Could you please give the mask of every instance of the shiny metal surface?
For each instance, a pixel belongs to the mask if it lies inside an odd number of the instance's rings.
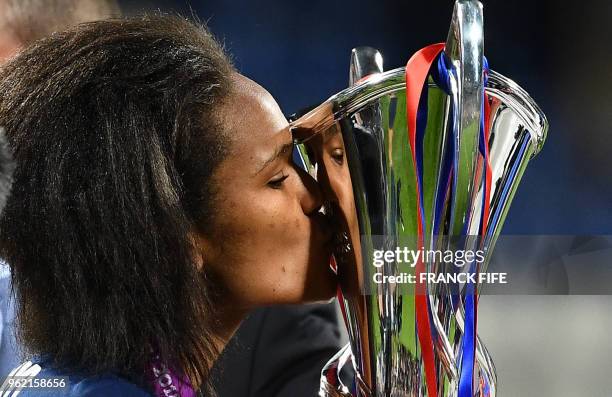
[[[360,80],[373,74],[383,72],[383,58],[381,53],[377,50],[371,47],[364,46],[355,48],[351,52],[349,86],[353,86]]]
[[[373,251],[408,245],[414,247],[417,227],[415,172],[407,138],[404,68],[364,77],[377,69],[376,52],[370,50],[352,53],[350,81],[357,84],[335,95],[291,124],[292,133],[310,171],[321,184],[327,201],[326,208],[339,228],[339,248],[335,253],[340,283],[344,297],[340,303],[345,314],[350,343],[330,361],[322,373],[320,396],[366,396],[385,397],[426,395],[421,354],[416,331],[414,287],[371,283],[375,269],[372,265]],[[447,95],[430,80],[426,151],[428,158],[424,172],[424,206],[429,219],[433,220],[436,188],[440,178],[440,165],[448,139],[454,139],[459,160],[457,182],[448,196],[442,221],[442,235],[459,235],[466,226],[469,234],[477,235],[482,195],[482,185],[474,183],[479,168],[478,139],[483,98],[482,55],[482,6],[477,1],[457,1],[447,44],[447,55],[454,66],[451,78],[451,95]],[[530,158],[541,149],[547,130],[546,118],[531,98],[511,80],[491,71],[486,88],[491,108],[489,150],[492,179],[488,233],[483,243],[492,251],[516,189]],[[457,396],[458,357],[464,325],[464,306],[454,307],[449,290],[428,285],[434,327],[438,336],[435,347],[440,396]],[[477,340],[475,380],[489,383],[489,396],[496,396],[496,375],[492,360],[482,342]],[[407,270],[391,262],[380,269],[383,275],[395,275]],[[437,240],[429,222],[427,246],[446,245],[448,240]],[[340,374],[348,369],[355,371],[352,383],[342,384]],[[443,271],[439,264],[427,263],[429,271]],[[451,111],[459,117],[448,118]]]
[[[324,176],[333,165],[329,156],[321,152],[324,165],[316,164],[318,180],[327,179],[328,187],[337,192],[343,204],[339,211],[345,219],[345,224],[351,224],[355,233],[379,230],[399,229],[414,222],[414,198],[407,189],[401,189],[402,183],[410,185],[412,178],[399,175],[398,161],[410,162],[404,134],[397,134],[404,126],[396,124],[406,94],[397,82],[403,77],[403,69],[396,69],[341,92],[291,125],[298,141],[303,142],[309,132],[311,138],[320,135],[331,149],[334,143],[346,148],[347,163],[356,162],[352,173],[342,167],[344,179],[340,178],[337,172]],[[364,380],[364,384],[376,390],[376,385],[389,381],[389,386],[381,392],[373,391],[361,395],[422,395],[423,390],[416,333],[407,331],[404,327],[414,327],[414,303],[411,294],[384,290],[369,295],[364,284],[372,265],[363,261],[357,237],[350,241],[358,246],[338,256],[340,276],[346,292],[344,304],[347,312],[351,347],[355,354],[355,367]],[[491,133],[489,143],[493,182],[490,202],[492,209],[488,227],[494,232],[488,239],[489,246],[493,246],[521,177],[530,158],[540,150],[545,139],[548,127],[546,118],[530,97],[512,81],[491,70],[486,92],[491,99]],[[457,343],[443,337],[435,347],[450,388],[457,378],[456,363]],[[365,110],[371,112],[372,108],[379,109],[383,131],[369,137],[375,140],[361,142],[359,127]],[[495,395],[495,371],[491,359],[480,341],[477,358],[480,371],[487,374],[491,385],[491,396]],[[450,322],[450,314],[441,307],[449,303],[438,298],[434,303],[439,315],[434,318],[442,335]],[[379,215],[370,212],[367,201],[384,203]],[[460,310],[454,318],[459,336],[463,328],[463,317]],[[365,179],[378,181],[378,187],[365,188]],[[355,229],[355,219],[360,217],[359,228]],[[447,387],[444,395],[455,395]],[[351,182],[358,179],[359,191]],[[366,158],[350,160],[359,154]],[[378,156],[371,154],[373,148],[378,151]],[[394,381],[400,374],[403,381]],[[374,163],[385,165],[376,169]],[[398,269],[386,269],[390,274]]]
[[[459,164],[456,184],[452,193],[454,197],[450,214],[449,235],[459,235],[468,219],[468,208],[474,188],[474,175],[478,153],[478,136],[480,123],[483,88],[483,60],[484,54],[482,5],[477,1],[466,0],[456,2],[453,16],[445,48],[445,53],[451,64],[455,73],[450,73],[453,101],[456,107],[457,134],[456,141],[454,145]]]

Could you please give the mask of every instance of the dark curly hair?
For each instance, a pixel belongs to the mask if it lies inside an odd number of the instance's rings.
[[[229,93],[233,66],[220,45],[205,28],[179,17],[157,15],[86,23],[37,42],[0,69],[0,126],[4,127],[16,161],[13,190],[0,221],[0,254],[12,267],[12,283],[17,295],[19,337],[30,352],[51,356],[56,367],[94,374],[111,371],[133,379],[143,373],[154,349],[165,362],[177,365],[197,382],[205,382],[216,355],[214,325],[215,284],[194,264],[191,231],[205,231],[212,221],[215,189],[208,181],[227,150],[227,140],[216,113]]]

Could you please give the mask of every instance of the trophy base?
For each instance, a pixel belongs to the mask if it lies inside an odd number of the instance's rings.
[[[318,395],[320,397],[427,397],[426,391],[412,392],[405,390],[397,390],[388,395],[372,392],[359,375],[355,369],[354,360],[349,343],[328,361],[321,373],[320,387]],[[495,368],[485,347],[478,340],[476,367],[481,379],[473,397],[495,397],[497,393]],[[449,389],[441,392],[443,397],[457,397],[457,382],[451,381]],[[485,377],[487,386],[483,387]]]

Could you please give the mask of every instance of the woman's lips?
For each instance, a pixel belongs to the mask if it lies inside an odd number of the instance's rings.
[[[314,217],[314,222],[322,238],[321,239],[325,248],[329,252],[329,256],[335,255],[337,257],[341,250],[340,244],[344,241],[338,228],[339,224],[335,219],[327,214],[321,213],[317,213]]]
[[[345,262],[346,255],[350,255],[353,249],[350,236],[341,210],[337,207],[337,203],[327,201],[324,204],[322,210],[313,217],[317,228],[319,228],[324,244],[330,251],[330,256],[333,255],[338,264]]]
[[[346,254],[351,250],[350,239],[346,227],[346,223],[342,215],[342,211],[337,207],[337,203],[326,202],[324,206],[324,211],[328,219],[328,222],[333,225],[334,234],[333,239],[334,253],[337,256]]]

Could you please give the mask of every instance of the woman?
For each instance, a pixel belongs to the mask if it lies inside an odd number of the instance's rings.
[[[176,17],[159,16],[94,22],[46,38],[16,57],[0,71],[0,125],[5,127],[17,164],[12,193],[0,222],[1,255],[11,266],[19,307],[18,322],[22,342],[37,358],[21,370],[51,379],[67,376],[70,385],[53,392],[73,396],[122,395],[186,395],[206,384],[211,366],[248,311],[261,305],[330,300],[337,284],[328,264],[332,249],[332,232],[321,210],[322,198],[314,179],[292,163],[292,142],[287,123],[274,100],[262,87],[237,73],[223,51],[206,30]],[[27,387],[20,395],[29,396]]]

